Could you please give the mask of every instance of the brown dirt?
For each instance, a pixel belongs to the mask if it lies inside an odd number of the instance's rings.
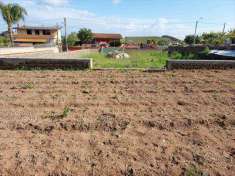
[[[135,71],[94,71],[74,72],[52,71],[0,71],[0,175],[45,175],[49,176],[96,175],[125,175],[129,176],[136,175],[189,175],[191,171],[196,175],[232,176],[235,172],[235,70],[219,71],[198,71],[180,71],[160,73],[147,73]]]

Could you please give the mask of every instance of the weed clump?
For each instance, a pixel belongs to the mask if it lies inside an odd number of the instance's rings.
[[[62,114],[62,118],[64,118],[68,116],[71,110],[67,105],[64,109]]]
[[[34,84],[30,82],[29,82],[27,83],[26,83],[20,86],[22,90],[23,89],[33,89],[34,88]]]
[[[54,111],[50,112],[50,114],[43,118],[54,120],[58,120],[63,119],[67,117],[68,117],[68,116],[71,111],[71,110],[67,105],[65,108],[64,106],[63,112],[60,114],[59,114],[55,112]]]
[[[191,166],[185,170],[183,176],[207,176],[209,175],[205,173],[195,166],[193,166],[195,165]]]

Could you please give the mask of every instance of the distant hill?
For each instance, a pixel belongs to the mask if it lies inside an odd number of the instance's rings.
[[[167,35],[163,35],[162,37],[156,36],[140,36],[126,37],[125,39],[127,43],[147,43],[147,40],[153,40],[157,42],[158,41],[162,39],[167,39],[172,42],[174,43],[175,42],[182,42],[182,41],[174,37]]]
[[[155,36],[135,36],[131,37],[126,37],[125,39],[127,43],[147,43],[147,40],[152,40],[159,41],[157,40],[161,39],[161,37]]]
[[[161,38],[169,39],[170,40],[176,42],[183,42],[181,40],[172,36],[167,35],[163,35]]]

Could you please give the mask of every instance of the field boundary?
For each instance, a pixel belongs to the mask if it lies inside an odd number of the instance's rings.
[[[113,71],[117,70],[124,71],[137,71],[152,72],[163,72],[168,70],[165,68],[158,68],[160,69],[156,68],[94,68],[91,70],[98,71]]]
[[[235,69],[235,61],[233,60],[174,60],[170,59],[166,61],[168,62],[167,63],[166,67],[168,70],[179,69]]]
[[[83,59],[45,59],[25,58],[0,58],[0,69],[17,69],[21,68],[28,69],[76,69],[80,70],[91,69],[93,68],[93,61],[91,58]]]
[[[166,67],[160,68],[94,68],[93,65],[93,59],[89,58],[81,59],[46,59],[24,58],[0,58],[0,69],[4,70],[11,69],[31,69],[29,70],[38,69],[61,69],[82,70],[89,69],[95,71],[113,71],[117,70],[124,71],[132,71],[155,72],[164,72],[169,70],[178,69],[235,69],[235,60],[175,60],[171,59],[167,60],[167,62]]]

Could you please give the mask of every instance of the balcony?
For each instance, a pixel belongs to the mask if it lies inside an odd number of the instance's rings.
[[[31,43],[51,43],[49,42],[55,39],[52,35],[36,35],[20,34],[14,34],[14,42],[24,42],[28,43],[26,42]]]

